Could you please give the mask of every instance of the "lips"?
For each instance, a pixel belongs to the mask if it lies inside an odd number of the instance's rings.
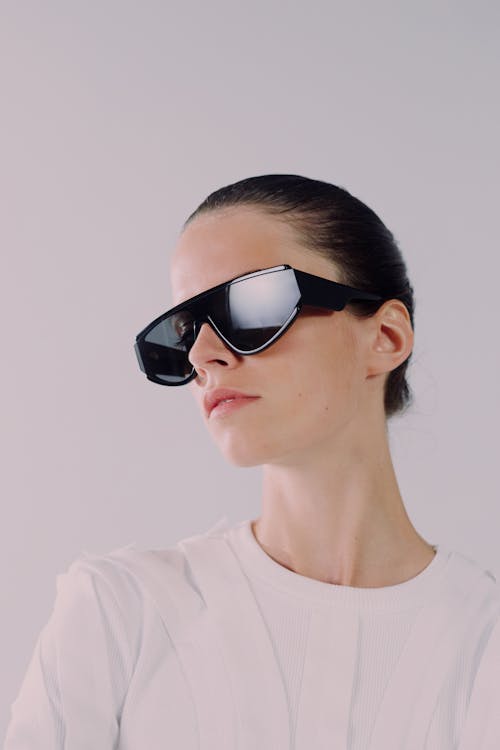
[[[222,388],[218,388],[206,392],[203,399],[204,408],[207,417],[210,416],[210,413],[215,406],[222,401],[228,399],[235,399],[256,398],[260,397],[255,394],[245,393],[234,389]]]

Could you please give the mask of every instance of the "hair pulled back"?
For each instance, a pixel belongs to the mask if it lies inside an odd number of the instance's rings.
[[[414,293],[408,278],[406,265],[393,235],[372,209],[344,189],[326,182],[292,174],[270,174],[247,178],[213,191],[185,221],[184,227],[198,215],[210,211],[238,206],[253,206],[285,221],[292,226],[305,248],[332,261],[339,274],[339,282],[382,296],[383,302],[352,301],[346,307],[349,313],[361,317],[371,316],[386,299],[397,299],[403,302],[408,310],[412,326],[414,329]],[[412,353],[407,359],[387,375],[384,391],[384,406],[386,419],[404,411],[412,404],[413,394],[405,376]]]

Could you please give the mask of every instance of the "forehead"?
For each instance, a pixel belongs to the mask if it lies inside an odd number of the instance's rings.
[[[180,235],[173,252],[170,263],[170,281],[174,305],[212,287],[238,276],[259,269],[286,263],[296,268],[335,279],[334,265],[326,259],[310,251],[300,243],[300,239],[291,225],[256,208],[244,206],[215,210],[195,218]]]

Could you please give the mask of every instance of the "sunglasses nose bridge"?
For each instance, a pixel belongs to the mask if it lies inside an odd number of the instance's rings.
[[[210,324],[207,311],[199,314],[194,318],[193,323],[193,344],[197,338],[199,334],[204,323],[207,323],[211,328]]]
[[[193,346],[196,341],[204,323],[206,323],[211,331],[215,336],[221,343],[226,344],[221,337],[216,327],[210,317],[208,312],[198,315],[193,321]]]

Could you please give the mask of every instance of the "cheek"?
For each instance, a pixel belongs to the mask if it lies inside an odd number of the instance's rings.
[[[351,390],[356,367],[354,340],[339,326],[334,332],[330,326],[318,324],[314,327],[309,320],[309,325],[305,325],[297,330],[297,336],[285,343],[289,349],[284,348],[276,362],[280,368],[279,380],[288,394],[295,392],[298,403],[308,403],[320,410],[326,410],[331,404],[335,404]]]
[[[336,431],[339,426],[349,421],[356,403],[356,383],[354,363],[351,358],[341,360],[339,354],[325,349],[308,357],[296,357],[294,366],[283,370],[278,378],[282,385],[278,390],[275,407],[276,424],[270,424],[270,431],[274,436],[278,432],[295,442],[309,439],[313,434],[324,435],[331,430]]]

